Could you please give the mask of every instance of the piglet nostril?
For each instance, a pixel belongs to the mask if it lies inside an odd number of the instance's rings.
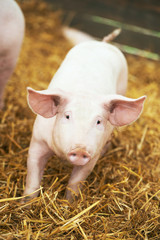
[[[75,165],[85,165],[89,160],[90,162],[91,157],[89,153],[84,150],[84,149],[77,148],[73,150],[68,153],[68,157],[71,162]]]

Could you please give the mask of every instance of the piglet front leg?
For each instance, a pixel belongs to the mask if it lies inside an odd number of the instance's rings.
[[[98,157],[97,157],[93,159],[92,159],[86,164],[82,166],[74,166],[73,170],[72,171],[71,176],[69,180],[66,192],[66,199],[70,202],[72,202],[75,194],[77,196],[79,193],[79,191],[81,188],[82,187],[81,182],[85,180],[89,175],[92,171],[98,159]]]
[[[38,191],[32,194],[31,193],[40,188],[40,184],[43,174],[45,166],[49,157],[53,155],[53,152],[48,148],[47,144],[42,141],[36,140],[33,136],[31,141],[27,162],[27,170],[26,185],[25,190],[23,194],[23,196],[30,194],[32,195],[23,198],[23,203],[37,196],[38,196],[39,192]]]

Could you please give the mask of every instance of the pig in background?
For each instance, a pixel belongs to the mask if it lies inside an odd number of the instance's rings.
[[[6,84],[13,72],[18,58],[22,42],[24,34],[25,23],[23,14],[17,3],[13,0],[0,0],[0,108],[1,110],[4,106],[3,95]]]
[[[27,170],[26,187],[23,195],[30,195],[22,200],[25,201],[38,195],[38,192],[33,192],[39,188],[42,176],[48,158],[55,154],[61,159],[65,159],[73,164],[73,168],[66,192],[66,198],[71,202],[74,192],[77,196],[79,192],[80,183],[86,179],[93,169],[100,156],[105,153],[113,130],[115,126],[121,126],[129,124],[135,121],[141,114],[143,107],[145,96],[135,99],[124,97],[127,87],[128,72],[126,60],[121,51],[107,42],[116,36],[119,32],[114,32],[103,39],[105,41],[97,41],[88,36],[71,29],[64,29],[65,36],[75,36],[74,43],[85,40],[70,50],[57,72],[54,76],[47,90],[38,91],[28,88],[28,102],[31,108],[37,115],[33,129],[33,133],[30,145],[27,163]]]

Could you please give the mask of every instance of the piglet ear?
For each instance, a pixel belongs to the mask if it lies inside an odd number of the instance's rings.
[[[46,118],[50,118],[56,115],[58,108],[58,107],[65,99],[63,98],[63,94],[55,93],[52,92],[48,90],[37,91],[33,89],[28,87],[27,89],[28,91],[28,103],[30,107],[33,112],[42,116]]]
[[[143,109],[143,105],[144,101],[146,98],[146,96],[143,96],[137,99],[132,99],[125,97],[118,95],[120,96],[115,96],[115,99],[111,100],[107,108],[109,112],[109,120],[112,125],[116,126],[120,126],[127,125],[133,122],[138,119]]]

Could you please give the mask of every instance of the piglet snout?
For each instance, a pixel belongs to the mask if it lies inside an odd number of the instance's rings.
[[[75,165],[85,165],[91,158],[90,154],[85,150],[80,148],[77,148],[73,150],[68,153],[68,155],[69,161]]]

